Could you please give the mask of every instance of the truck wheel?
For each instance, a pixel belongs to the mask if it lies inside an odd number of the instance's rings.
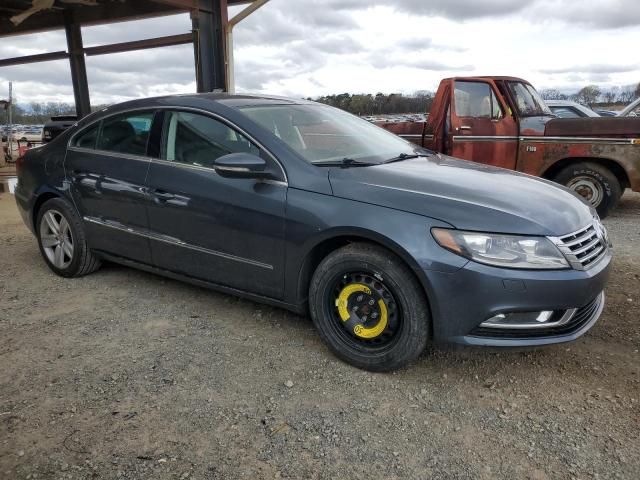
[[[619,181],[615,175],[607,168],[595,163],[587,162],[579,162],[568,166],[563,169],[555,176],[554,181],[563,185],[579,194],[588,203],[594,207],[601,218],[605,218],[613,209],[617,204],[622,194],[622,189]]]
[[[354,243],[335,251],[326,257],[316,269],[310,284],[309,299],[311,317],[322,339],[339,358],[359,368],[374,371],[389,371],[401,368],[417,358],[423,351],[428,340],[430,316],[424,292],[409,268],[399,258],[382,248],[364,243]]]

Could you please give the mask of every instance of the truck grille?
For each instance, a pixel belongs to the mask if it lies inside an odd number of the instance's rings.
[[[600,260],[606,253],[608,246],[608,240],[605,227],[596,219],[594,223],[573,233],[559,237],[551,238],[565,256],[574,269],[585,270],[589,268]]]

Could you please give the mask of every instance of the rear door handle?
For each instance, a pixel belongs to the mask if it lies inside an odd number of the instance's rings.
[[[471,130],[471,126],[466,126],[465,125],[458,127],[458,130]]]

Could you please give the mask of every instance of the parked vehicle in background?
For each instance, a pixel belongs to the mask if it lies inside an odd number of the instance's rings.
[[[640,118],[588,118],[558,119],[533,87],[527,81],[513,77],[460,77],[442,80],[426,122],[379,123],[379,125],[420,145],[456,157],[523,172],[555,181],[578,193],[604,217],[615,207],[625,188],[640,192]]]
[[[31,126],[24,126],[14,131],[12,136],[15,141],[28,142],[34,142],[41,143],[42,141],[43,132],[42,128]]]
[[[46,143],[54,139],[64,131],[73,125],[78,121],[77,116],[73,115],[65,115],[63,116],[53,116],[49,122],[45,123],[43,128],[42,141]]]
[[[572,101],[566,100],[545,100],[545,102],[552,112],[560,118],[574,118],[597,117],[601,116],[595,111],[588,107]]]
[[[640,116],[640,98],[638,98],[622,110],[619,114],[619,116],[623,117]]]
[[[604,117],[615,117],[619,115],[619,112],[614,111],[610,110],[597,109],[595,110],[594,110],[599,116]]]
[[[429,339],[475,345],[530,346],[572,341],[590,329],[602,312],[611,255],[607,235],[594,210],[560,186],[528,176],[435,154],[336,108],[301,100],[244,95],[203,94],[138,100],[110,107],[86,118],[43,147],[29,151],[17,165],[16,201],[25,223],[37,237],[42,257],[53,272],[64,277],[78,277],[98,269],[103,258],[302,312],[309,312],[322,339],[337,356],[360,368],[392,371],[419,357]]]

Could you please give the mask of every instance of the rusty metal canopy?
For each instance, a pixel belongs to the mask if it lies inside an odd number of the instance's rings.
[[[0,0],[0,37],[31,34],[50,30],[65,29],[67,49],[19,57],[0,59],[0,67],[69,58],[76,109],[79,118],[87,115],[91,110],[85,60],[85,56],[99,55],[193,43],[197,92],[206,92],[218,90],[228,91],[233,89],[233,66],[231,46],[233,25],[270,0]],[[142,19],[188,12],[191,14],[192,30],[188,33],[84,48],[81,27]],[[242,4],[251,4],[229,22],[227,6]]]
[[[81,26],[101,25],[116,22],[142,19],[188,12],[205,8],[209,2],[204,2],[197,0],[24,0],[1,0],[0,5],[0,37],[35,33],[65,28],[65,16],[72,15],[75,23]],[[16,25],[11,18],[24,13],[35,7],[45,7],[28,16]],[[226,0],[228,5],[250,4],[250,0]]]

